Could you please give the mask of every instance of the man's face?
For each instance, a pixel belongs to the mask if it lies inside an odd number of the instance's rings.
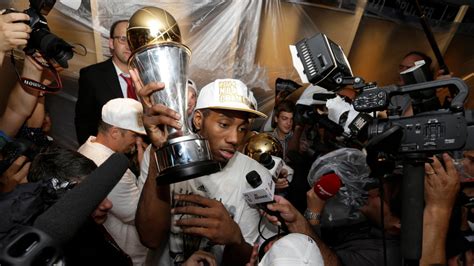
[[[119,132],[119,136],[117,139],[117,147],[116,152],[123,153],[128,153],[132,151],[135,147],[136,142],[138,137],[138,134],[132,131],[128,130],[123,130],[123,129]]]
[[[238,111],[211,109],[205,116],[200,110],[195,113],[194,119],[194,123],[199,132],[200,135],[208,140],[212,154],[215,160],[225,164],[232,157],[248,132],[249,128],[249,113]]]
[[[187,113],[189,115],[191,115],[196,105],[196,94],[193,88],[188,87],[188,96]]]
[[[126,31],[128,24],[128,22],[120,22],[116,27],[113,34],[114,38],[113,39],[109,39],[109,47],[112,51],[112,55],[114,59],[118,60],[121,63],[126,65],[131,54],[130,47],[129,49],[128,43],[126,40]]]
[[[281,111],[277,117],[275,117],[276,123],[277,123],[277,127],[279,131],[285,134],[287,134],[292,130],[293,122],[293,113],[289,112]]]

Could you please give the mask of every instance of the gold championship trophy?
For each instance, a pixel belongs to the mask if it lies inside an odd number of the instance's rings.
[[[152,93],[151,100],[153,104],[162,104],[178,112],[181,116],[180,122],[183,128],[177,130],[171,127],[167,127],[168,137],[167,142],[156,151],[159,174],[157,178],[157,184],[169,184],[216,172],[220,170],[219,164],[212,159],[212,155],[207,141],[191,131],[187,122],[187,68],[191,53],[190,49],[181,43],[181,37],[180,30],[175,20],[169,13],[162,9],[154,7],[144,7],[135,12],[130,19],[127,31],[127,38],[132,53],[128,64],[130,69],[136,69],[143,84],[145,85],[151,82],[161,82],[165,83],[165,89]]]
[[[255,160],[260,162],[260,155],[264,153],[282,158],[283,158],[283,149],[279,141],[274,137],[268,133],[259,133],[249,138],[246,143],[243,149],[243,153]]]

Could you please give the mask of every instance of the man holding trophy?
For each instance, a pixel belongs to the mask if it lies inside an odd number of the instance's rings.
[[[141,168],[142,174],[147,175],[147,180],[143,189],[136,216],[136,224],[142,243],[158,251],[159,265],[173,265],[183,263],[195,250],[205,250],[214,254],[219,264],[225,265],[246,263],[252,251],[252,245],[258,237],[259,212],[245,203],[243,192],[246,186],[245,175],[253,169],[263,175],[267,170],[257,162],[238,152],[237,148],[242,142],[249,129],[251,119],[258,116],[267,117],[262,113],[258,112],[254,95],[243,82],[233,79],[223,79],[214,81],[203,88],[198,97],[193,122],[198,134],[191,133],[186,124],[186,65],[190,50],[180,43],[180,34],[174,18],[165,11],[159,8],[145,7],[136,12],[131,18],[127,34],[133,54],[129,63],[130,71],[144,106],[144,123],[152,143],[145,154]]]

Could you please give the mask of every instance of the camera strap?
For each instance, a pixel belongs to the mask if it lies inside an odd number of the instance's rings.
[[[62,89],[62,83],[59,74],[53,66],[49,63],[46,64],[37,60],[35,57],[32,57],[35,62],[40,65],[44,67],[44,69],[48,71],[53,79],[55,85],[53,86],[46,85],[34,80],[22,77],[18,71],[15,62],[14,56],[12,51],[11,56],[11,61],[13,65],[19,81],[20,85],[24,88],[33,89],[39,91],[43,93],[56,93]]]

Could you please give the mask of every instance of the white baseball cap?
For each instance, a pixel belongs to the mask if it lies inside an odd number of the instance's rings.
[[[265,255],[258,265],[261,266],[299,266],[303,265],[320,266],[324,266],[323,258],[317,245],[313,239],[306,235],[298,233],[291,233],[276,241]]]
[[[264,113],[257,111],[257,102],[252,92],[242,81],[235,79],[218,79],[202,88],[197,99],[195,110],[207,108],[233,110],[246,112],[265,118],[267,117]]]
[[[116,127],[124,129],[133,131],[139,134],[145,135],[146,133],[143,123],[142,116],[143,118],[143,108],[141,103],[136,100],[128,98],[117,98],[109,101],[102,107],[102,120],[106,123]]]
[[[194,91],[196,94],[197,96],[198,92],[197,87],[194,81],[190,79],[187,80],[188,87],[191,87]]]

